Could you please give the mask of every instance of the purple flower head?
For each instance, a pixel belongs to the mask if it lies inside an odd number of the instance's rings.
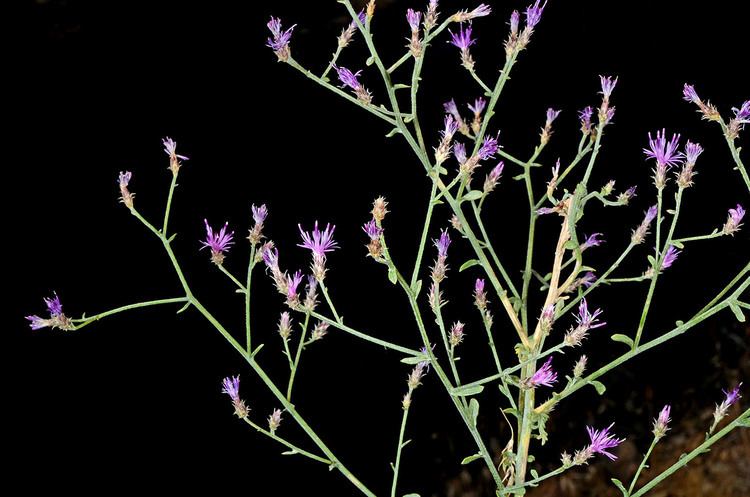
[[[383,229],[378,226],[375,220],[376,219],[372,219],[363,225],[363,230],[368,236],[372,240],[378,240],[383,232]]]
[[[438,250],[438,256],[442,258],[446,258],[449,245],[451,244],[451,240],[448,232],[448,228],[441,231],[441,235],[439,239],[433,240],[434,245]]]
[[[469,20],[474,18],[487,16],[491,14],[491,7],[485,4],[481,4],[468,13],[467,16]]]
[[[511,15],[509,23],[511,34],[514,35],[518,33],[520,19],[520,15],[518,11],[514,10]]]
[[[685,156],[687,164],[695,164],[698,158],[704,150],[700,144],[687,141],[685,148]]]
[[[626,439],[621,439],[615,438],[614,434],[610,434],[609,431],[614,424],[613,422],[610,426],[600,431],[590,427],[586,428],[591,441],[590,446],[584,451],[591,454],[598,453],[606,456],[611,460],[616,460],[617,458],[607,450],[613,448],[621,444]]]
[[[605,100],[609,100],[611,94],[618,82],[618,78],[616,76],[613,80],[611,76],[606,76],[600,75],[600,81],[602,90],[601,93]]]
[[[280,19],[271,17],[267,25],[272,34],[272,37],[267,39],[266,45],[274,50],[277,54],[288,50],[288,46],[291,39],[292,33],[296,25],[294,25],[285,31],[282,28]]]
[[[587,106],[582,110],[578,112],[579,119],[581,120],[583,126],[587,123],[590,125],[592,116],[593,116],[593,109],[591,106]]]
[[[29,325],[32,330],[36,330],[44,328],[50,326],[50,320],[41,317],[37,315],[28,315],[30,316],[25,316],[25,320],[26,319],[30,321]]]
[[[528,29],[532,29],[538,24],[541,19],[542,14],[547,2],[540,6],[540,0],[536,0],[534,4],[527,7],[525,12],[526,18],[526,25]]]
[[[656,218],[657,214],[657,205],[654,205],[648,209],[645,215],[644,222],[645,224],[649,224]]]
[[[228,223],[226,222],[219,232],[215,232],[210,226],[205,218],[204,222],[206,230],[206,240],[200,243],[204,246],[200,248],[210,248],[212,253],[212,260],[217,263],[221,263],[223,259],[223,255],[233,243],[233,237],[234,231],[227,233]]]
[[[662,438],[670,428],[668,426],[671,421],[670,415],[671,411],[671,406],[667,404],[663,408],[660,412],[658,417],[654,420],[653,427],[653,433],[656,438]]]
[[[460,50],[465,51],[476,42],[476,39],[472,39],[472,28],[470,22],[465,28],[463,24],[459,25],[459,30],[457,34],[455,34],[449,30],[451,37],[450,43],[459,48]]]
[[[53,297],[49,298],[45,298],[43,299],[51,316],[53,317],[58,316],[62,314],[62,305],[59,298],[56,293],[53,293]]]
[[[557,373],[553,371],[551,365],[552,357],[549,357],[542,367],[533,374],[526,382],[526,386],[529,388],[534,388],[538,386],[552,386],[557,380]]]
[[[256,224],[262,225],[266,219],[268,215],[268,210],[265,204],[263,204],[259,207],[257,207],[253,204],[251,207],[252,212],[252,216]]]
[[[451,114],[455,119],[457,121],[461,120],[461,116],[458,109],[454,99],[451,99],[450,101],[443,104],[445,112]]]
[[[419,30],[419,26],[421,21],[421,12],[415,11],[412,9],[408,9],[406,15],[407,21],[412,31],[415,32]]]
[[[632,186],[620,195],[622,198],[628,201],[634,197],[636,196],[637,186]]]
[[[724,398],[723,404],[727,408],[731,406],[736,403],[739,398],[741,398],[740,391],[742,385],[741,381],[736,387],[728,392],[724,390],[722,390],[725,395],[725,400]]]
[[[454,154],[459,164],[465,163],[467,159],[467,155],[465,145],[462,143],[458,142],[455,143],[453,148]]]
[[[597,279],[596,275],[592,272],[588,271],[582,277],[577,280],[577,286],[582,286],[589,289]]]
[[[240,400],[239,394],[240,382],[239,375],[233,377],[225,377],[222,383],[223,386],[222,393],[229,395],[232,401],[236,402]]]
[[[184,160],[189,160],[189,158],[183,155],[177,154],[176,151],[177,142],[176,142],[169,137],[165,137],[162,141],[164,148],[165,153],[171,158],[175,159],[173,158]]]
[[[581,300],[579,307],[578,315],[575,317],[579,327],[584,328],[587,330],[601,327],[607,324],[604,322],[599,322],[598,317],[604,312],[600,309],[597,309],[591,314],[588,308],[586,299],[585,298]]]
[[[732,108],[733,113],[734,111],[736,121],[742,124],[746,124],[750,123],[750,100],[744,101],[740,108]]]
[[[501,176],[504,169],[504,162],[499,160],[499,163],[490,171],[488,179],[495,184],[498,182]]]
[[[558,117],[561,112],[561,111],[557,110],[557,111],[552,108],[548,108],[546,112],[546,124],[547,126],[551,125],[554,120]]]
[[[269,269],[278,269],[279,259],[279,254],[278,249],[274,247],[272,243],[269,242],[262,247],[261,251],[261,255],[264,262]]]
[[[422,361],[417,364],[419,368],[424,370],[429,371],[430,367],[430,360],[428,359],[429,360]],[[424,355],[425,356],[429,356],[429,354],[427,346],[422,346],[420,349],[420,353]],[[434,350],[435,345],[432,345],[430,349]]]
[[[594,247],[601,245],[605,240],[601,239],[602,233],[594,233],[589,236],[583,244],[581,249],[584,250],[587,248]]]
[[[649,132],[649,148],[643,150],[647,157],[657,160],[657,165],[666,166],[674,166],[685,156],[677,150],[679,146],[680,134],[673,134],[671,140],[667,141],[665,129],[660,132],[657,131],[655,140]]]
[[[334,69],[337,71],[338,77],[343,86],[340,87],[348,87],[354,90],[357,90],[363,88],[357,78],[362,71],[361,70],[353,73],[348,69],[342,66],[333,65]]]
[[[604,116],[604,124],[607,125],[611,123],[614,117],[616,111],[616,107],[615,106],[611,106],[606,110],[606,114]]]
[[[484,294],[485,290],[485,280],[481,278],[477,278],[475,282],[475,294]]]
[[[483,160],[487,159],[494,156],[499,148],[498,139],[499,135],[498,133],[498,137],[487,136],[483,141],[482,145],[478,152],[478,156]]]
[[[661,267],[662,270],[668,268],[675,262],[677,258],[680,253],[680,251],[676,249],[673,245],[670,245],[666,251],[664,255]]]
[[[451,140],[454,135],[458,129],[459,125],[452,114],[446,114],[444,121],[444,128],[441,132],[442,138],[446,140]]]
[[[297,246],[311,250],[315,257],[323,259],[326,252],[330,252],[338,248],[338,244],[333,238],[333,234],[336,228],[328,223],[323,231],[319,230],[317,221],[316,220],[312,233],[305,232],[299,224],[298,226],[303,243]]]
[[[120,172],[119,175],[118,181],[120,188],[127,188],[132,177],[132,173],[129,171],[125,171],[127,172]]]
[[[700,99],[696,91],[694,86],[687,83],[685,83],[683,89],[683,99],[686,101],[696,103],[700,102]]]
[[[303,276],[301,271],[296,271],[293,276],[287,275],[287,300],[290,302],[297,302],[299,297],[298,290],[299,284],[302,282]]]
[[[476,115],[480,115],[484,110],[486,106],[486,100],[480,96],[479,98],[475,99],[474,105],[470,104],[467,104],[468,108]]]
[[[739,230],[742,225],[742,221],[746,212],[744,208],[738,203],[735,209],[730,208],[728,211],[728,216],[727,220],[724,225],[723,229],[723,233],[732,235]]]

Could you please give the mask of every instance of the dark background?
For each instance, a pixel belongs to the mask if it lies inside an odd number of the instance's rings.
[[[182,169],[170,226],[179,235],[174,245],[198,297],[241,337],[242,300],[199,248],[204,216],[216,226],[227,219],[240,238],[250,225],[249,203],[267,203],[271,213],[265,232],[281,247],[283,267],[305,268],[307,254],[298,248],[296,223],[335,222],[341,249],[330,257],[329,288],[350,325],[414,348],[420,343],[405,301],[388,282],[381,267],[366,259],[361,226],[376,195],[386,195],[392,212],[385,222],[392,252],[406,272],[412,263],[429,189],[421,168],[399,138],[386,138],[383,124],[278,63],[264,44],[269,14],[298,25],[291,46],[296,59],[320,73],[347,18],[336,2],[99,2],[50,0],[24,3],[8,74],[5,216],[10,303],[6,308],[6,451],[13,456],[7,474],[33,492],[52,488],[91,493],[107,488],[189,490],[202,483],[255,493],[266,483],[280,496],[312,490],[351,496],[349,483],[306,460],[279,456],[280,448],[235,419],[219,384],[224,376],[241,373],[243,394],[260,423],[277,404],[215,331],[193,311],[174,317],[172,307],[153,308],[109,319],[78,332],[30,331],[22,315],[43,312],[41,298],[57,290],[69,315],[92,314],[129,302],[179,295],[180,288],[159,245],[117,202],[116,173],[131,169],[137,206],[145,216],[159,221],[170,177],[160,138],[169,135],[190,158]],[[705,233],[725,222],[727,208],[749,201],[717,127],[704,122],[681,98],[682,82],[691,82],[726,115],[747,98],[745,14],[737,2],[609,1],[551,2],[528,50],[522,54],[494,118],[506,151],[524,158],[532,152],[547,106],[563,109],[552,141],[539,160],[548,166],[571,160],[578,137],[577,109],[598,103],[599,73],[621,77],[612,99],[618,110],[590,184],[597,186],[616,178],[618,191],[637,183],[640,193],[629,208],[591,207],[582,230],[604,232],[607,244],[590,252],[588,263],[604,270],[618,255],[655,195],[642,154],[647,132],[666,127],[706,146],[694,188],[687,192],[678,237]],[[617,419],[617,432],[643,450],[649,441],[649,422],[665,402],[675,403],[675,420],[696,419],[705,431],[704,417],[725,389],[748,374],[747,333],[728,312],[605,377],[608,401],[586,390],[557,409],[539,470],[551,467],[562,449],[574,450],[585,442],[585,424],[606,425]],[[397,357],[334,331],[304,354],[294,403],[345,463],[379,494],[389,485],[407,369]],[[403,494],[444,495],[451,480],[482,482],[477,463],[462,473],[456,462],[473,452],[456,415],[433,377],[416,393],[403,464]],[[644,338],[652,338],[698,310],[747,261],[747,229],[735,237],[691,245],[661,280]],[[481,94],[443,38],[431,47],[422,81],[422,124],[428,143],[435,144],[443,102],[454,96],[460,105]],[[455,271],[471,252],[458,240],[451,248],[446,319],[468,321],[463,376],[472,379],[492,371],[470,294],[477,268],[460,275]],[[525,244],[525,194],[509,164],[500,187],[486,205],[487,224],[513,274],[520,270]],[[605,309],[609,326],[584,347],[595,366],[622,351],[606,337],[613,332],[633,333],[646,286],[632,285],[599,291],[589,302]],[[259,362],[283,385],[287,375],[274,325],[282,304],[260,272],[255,283],[255,342],[267,344]],[[475,21],[477,70],[489,83],[502,63],[507,16],[526,2],[492,2],[495,15]],[[403,12],[427,2],[380,1],[372,29],[388,62],[402,53],[407,33]],[[480,422],[494,450],[508,441],[494,393],[483,395]],[[365,67],[363,43],[357,38],[340,62],[354,70]],[[511,329],[497,312],[497,331],[506,364],[512,360]],[[247,246],[240,239],[225,264],[239,276],[245,266]],[[539,222],[540,247],[556,238],[557,221],[550,217]],[[385,102],[374,67],[361,76],[378,103]],[[646,267],[644,244],[620,274],[637,275]],[[288,419],[280,431],[304,447],[313,447]],[[549,243],[534,263],[546,269],[553,250]],[[448,223],[445,210],[437,212],[431,236]],[[573,353],[555,361],[568,371],[579,354]],[[548,177],[548,170],[538,175],[538,193]],[[446,14],[459,2],[443,2]]]

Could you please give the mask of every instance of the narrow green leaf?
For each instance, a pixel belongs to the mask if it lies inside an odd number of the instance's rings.
[[[534,480],[535,479],[539,477],[538,472],[534,469],[532,469],[531,468],[530,473]]]
[[[655,260],[653,256],[648,254],[647,259],[649,261],[649,265],[653,267],[655,264]]]
[[[416,280],[412,286],[411,290],[415,296],[418,296],[422,286],[422,280]]]
[[[480,199],[483,195],[483,192],[479,190],[473,190],[462,197],[463,202],[464,201],[472,201]]]
[[[393,87],[394,90],[405,89],[411,88],[410,87],[410,85],[399,83],[400,84],[395,84]]]
[[[633,344],[633,340],[629,337],[623,334],[613,334],[610,338],[614,341],[623,343],[627,345],[632,348]]]
[[[578,248],[579,244],[576,242],[572,240],[569,240],[565,243],[564,248],[568,250],[573,250],[577,248]]]
[[[622,493],[624,497],[628,497],[629,494],[628,494],[627,490],[619,479],[613,478],[611,480],[614,484]]]
[[[474,385],[476,386],[465,387],[461,387],[453,389],[451,393],[453,396],[457,396],[466,397],[479,394],[484,390],[484,385]]]
[[[734,314],[737,320],[744,323],[746,319],[743,312],[739,306],[734,301],[729,303],[729,306],[731,310]]]
[[[464,270],[469,268],[478,264],[480,264],[480,261],[476,259],[470,259],[460,266],[459,271],[459,272],[463,272]]]
[[[385,135],[387,139],[388,138],[392,137],[401,132],[397,126],[396,128],[394,128],[387,134]]]
[[[592,380],[588,382],[594,387],[599,395],[603,395],[605,393],[606,389],[606,388],[604,384],[600,382],[595,380]]]
[[[429,361],[429,358],[425,355],[420,355],[416,356],[411,356],[405,357],[400,360],[401,363],[403,363],[411,365],[415,365],[421,362]]]
[[[408,494],[406,494],[402,497],[420,497],[420,495],[416,493],[412,493]]]
[[[296,450],[290,450],[288,451],[282,452],[282,455],[295,455],[300,453]]]
[[[478,453],[464,458],[461,462],[462,465],[465,465],[483,457]]]
[[[475,398],[471,398],[469,405],[469,413],[472,424],[475,429],[477,425],[477,421],[479,410],[479,401]]]
[[[671,244],[680,249],[684,249],[684,245],[682,242],[678,241],[672,241]]]
[[[391,267],[389,267],[388,273],[388,277],[389,281],[393,284],[396,284],[398,280],[397,272],[396,272],[395,268]]]
[[[373,64],[374,62],[374,57],[370,56],[366,61],[366,65],[369,66]]]

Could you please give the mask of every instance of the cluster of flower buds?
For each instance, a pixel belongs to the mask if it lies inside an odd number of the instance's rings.
[[[132,173],[129,171],[124,172],[120,172],[119,175],[118,181],[120,192],[120,202],[124,204],[127,208],[132,210],[134,207],[133,203],[135,194],[131,193],[128,188],[129,183],[132,177]]]
[[[239,391],[240,385],[239,375],[237,376],[224,378],[222,385],[223,385],[222,393],[229,395],[233,405],[235,413],[238,417],[243,419],[247,417],[250,409],[246,405],[244,401],[240,397]]]
[[[742,385],[741,381],[735,388],[729,391],[723,391],[725,397],[721,403],[716,405],[713,415],[714,420],[712,425],[709,430],[711,434],[722,419],[727,416],[730,407],[736,403],[741,398],[740,391]]]
[[[287,62],[291,54],[289,45],[295,25],[292,26],[285,31],[282,28],[280,19],[271,17],[267,25],[268,29],[271,31],[272,37],[267,39],[266,46],[270,47],[278,57],[278,61],[283,62]]]
[[[434,153],[436,164],[438,166],[447,160],[450,156],[452,150],[452,146],[453,137],[459,128],[459,123],[452,114],[446,114],[444,121],[444,127],[440,134],[441,138],[440,142]]]
[[[685,101],[691,102],[698,106],[699,111],[704,119],[712,121],[720,121],[721,117],[716,107],[709,102],[703,102],[698,95],[693,85],[685,83],[683,89],[683,97]]]
[[[465,335],[464,330],[465,324],[457,320],[452,326],[449,335],[449,342],[452,347],[455,347],[462,343]]]
[[[269,430],[273,435],[280,426],[282,419],[282,411],[279,409],[274,409],[268,419]]]
[[[49,318],[43,318],[37,315],[26,316],[26,319],[30,322],[29,325],[32,330],[36,330],[48,327],[54,329],[56,328],[64,330],[74,330],[75,326],[72,322],[63,312],[62,305],[58,296],[54,293],[52,298],[43,298],[49,314]]]
[[[341,88],[348,87],[352,90],[359,101],[368,106],[372,101],[372,97],[369,91],[359,82],[358,78],[362,70],[353,73],[348,69],[342,66],[333,65],[333,67],[337,72],[338,78],[342,84]]]
[[[604,312],[600,309],[596,309],[592,314],[589,310],[585,297],[579,305],[578,315],[575,317],[577,322],[575,327],[573,327],[565,334],[564,343],[568,346],[579,346],[586,337],[589,330],[595,329],[606,325],[606,322],[599,322],[598,317]]]
[[[666,186],[667,180],[667,171],[672,167],[680,163],[686,155],[678,151],[680,136],[679,134],[673,134],[671,139],[667,140],[665,129],[661,131],[656,133],[656,138],[652,138],[651,133],[649,133],[649,148],[644,148],[643,151],[646,156],[655,160],[656,164],[654,171],[654,183],[657,189],[661,190]]]
[[[205,218],[204,221],[206,232],[206,240],[199,242],[203,245],[200,249],[209,248],[211,251],[211,260],[215,265],[220,266],[222,265],[225,258],[225,254],[228,250],[230,246],[234,243],[233,239],[234,231],[227,233],[228,223],[226,222],[219,231],[214,231]]]
[[[426,33],[428,32],[436,26],[439,18],[438,5],[438,0],[430,0],[426,11],[424,17],[423,25]]]
[[[372,216],[371,220],[363,225],[363,230],[367,235],[370,241],[367,246],[369,256],[379,262],[384,262],[383,255],[383,245],[381,240],[384,230],[382,227],[382,222],[385,216],[388,212],[387,207],[388,203],[384,197],[378,197],[373,203],[373,207],[371,212]]]
[[[722,233],[725,235],[729,235],[733,236],[739,230],[742,225],[742,220],[744,217],[746,210],[739,204],[738,203],[735,209],[729,208],[727,219],[722,229]]]
[[[253,220],[255,224],[249,232],[248,239],[253,246],[258,245],[264,237],[263,232],[264,223],[268,215],[268,210],[265,204],[264,204],[257,208],[254,204],[251,207]]]
[[[600,125],[604,126],[610,124],[615,114],[615,107],[610,105],[610,100],[611,94],[618,82],[618,78],[613,79],[609,76],[600,76],[600,82],[601,86],[602,102],[599,109],[598,117]]]
[[[408,8],[406,16],[407,21],[410,27],[411,35],[408,46],[410,52],[414,58],[420,57],[422,53],[422,42],[420,38],[420,25],[422,16],[421,12]]]
[[[358,26],[356,22],[353,19],[348,26],[343,30],[338,38],[338,47],[342,49],[348,46],[357,30]],[[365,25],[367,18],[364,11],[360,11],[358,18],[361,24]]]
[[[618,458],[608,450],[620,445],[625,439],[616,438],[614,434],[610,433],[614,423],[607,427],[601,430],[596,430],[592,427],[586,427],[590,440],[590,444],[583,449],[576,451],[573,457],[564,453],[562,459],[563,465],[566,467],[585,464],[588,460],[596,454],[601,454],[614,461]]]
[[[501,177],[502,173],[504,169],[504,161],[499,161],[497,165],[487,174],[483,187],[483,191],[484,195],[486,195],[493,191],[497,185]]]
[[[552,124],[559,115],[561,111],[548,108],[546,112],[546,119],[544,127],[542,129],[540,136],[540,144],[543,146],[547,144],[553,132],[552,128]]]
[[[289,312],[285,311],[281,313],[280,318],[278,325],[278,332],[282,339],[286,341],[290,338],[292,331],[292,320]]]
[[[523,30],[519,32],[520,19],[520,15],[518,11],[513,11],[509,20],[510,30],[509,36],[505,43],[505,51],[508,58],[526,48],[529,43],[535,27],[540,22],[546,2],[541,6],[541,0],[536,0],[534,4],[528,6],[525,12],[525,26]]]
[[[324,230],[319,230],[317,221],[315,221],[314,229],[309,233],[304,231],[300,225],[298,225],[303,243],[297,245],[310,250],[312,254],[312,261],[311,268],[313,276],[319,281],[323,282],[326,272],[326,253],[335,250],[338,246],[337,242],[332,238],[336,227],[328,224]]]
[[[633,231],[631,237],[631,243],[635,245],[642,243],[649,232],[649,228],[651,224],[657,215],[657,207],[658,206],[654,205],[647,210],[644,218],[640,225],[635,229]]]
[[[521,381],[520,385],[522,388],[531,389],[541,386],[552,386],[557,380],[557,373],[553,370],[551,365],[552,361],[552,357],[549,357],[545,363],[531,376]]]
[[[588,360],[586,355],[582,355],[579,359],[574,366],[573,371],[573,378],[577,380],[581,378],[586,369],[587,365],[587,360]]]
[[[311,341],[317,341],[322,339],[328,333],[329,323],[321,321],[319,321],[315,326],[312,331],[311,337]]]

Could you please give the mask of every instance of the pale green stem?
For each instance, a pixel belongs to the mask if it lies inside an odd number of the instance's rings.
[[[739,155],[740,151],[734,144],[734,140],[730,138],[726,124],[722,121],[719,122],[721,127],[723,131],[724,137],[730,150],[732,157],[736,164],[736,168],[740,173],[749,191],[750,191],[750,177]]]
[[[637,470],[634,476],[628,489],[628,494],[632,493],[637,481],[640,474],[645,467],[648,460],[654,448],[658,442],[660,438],[654,437]]]
[[[384,348],[394,350],[410,356],[421,356],[421,352],[376,338],[336,321],[317,312],[311,312],[310,315],[338,329],[361,339],[368,342],[383,346]]]
[[[294,369],[294,364],[290,349],[289,348],[289,343],[288,345],[289,339],[287,338],[283,338],[282,336],[282,341],[284,346],[285,354],[288,360],[290,371],[290,372]]]
[[[221,264],[218,264],[217,266],[221,272],[225,274],[238,288],[241,293],[247,294],[247,290],[243,284],[233,275]]]
[[[481,202],[480,205],[472,204],[474,215],[482,237],[482,242],[489,253],[493,261],[497,267],[507,286],[515,298],[519,299],[520,296],[511,279],[506,271],[494,249],[494,248],[490,241],[490,240],[480,216]]]
[[[319,285],[330,310],[331,310],[337,323],[342,323],[342,320],[335,308],[327,290],[327,288],[322,280],[319,280]]]
[[[321,80],[326,81],[327,76],[330,71],[336,63],[341,52],[343,47],[338,45],[333,55],[331,60],[320,77]]]
[[[437,182],[433,180],[427,211],[424,222],[416,259],[409,287],[414,288],[418,277],[427,240],[434,206],[437,187]]]
[[[585,172],[582,182],[584,186],[587,185],[588,181],[599,152],[601,145],[601,141],[603,134],[603,130],[606,125],[604,122],[600,121],[597,127],[597,132],[595,140],[594,148]]]
[[[296,354],[293,362],[291,368],[287,389],[286,399],[290,401],[294,382],[297,370],[298,370],[302,352],[305,346],[305,338],[308,330],[310,313],[306,313],[298,343]]]
[[[278,442],[297,454],[307,457],[315,461],[330,465],[331,461],[322,457],[318,456],[298,447],[272,432],[261,427],[246,417],[243,420],[257,431]]]
[[[472,77],[479,85],[485,92],[486,95],[489,96],[492,94],[492,89],[483,82],[473,69],[467,69],[470,74]]]
[[[692,241],[705,240],[722,237],[725,234],[721,231],[714,231],[713,233],[705,235],[700,235],[691,237],[679,238],[674,240],[675,243],[684,243]]]
[[[248,267],[245,290],[245,317],[246,339],[246,348],[248,356],[252,353],[251,340],[252,337],[251,332],[251,289],[252,275],[256,262],[256,247],[254,244],[251,248],[250,259]]]
[[[396,497],[396,495],[401,458],[402,450],[405,445],[403,441],[404,439],[406,425],[409,412],[409,407],[404,407],[398,442],[396,457],[393,469],[394,471],[391,488],[391,497]]]
[[[144,307],[167,304],[180,303],[188,302],[190,300],[186,297],[178,297],[174,298],[170,298],[147,301],[126,305],[91,316],[74,319],[70,319],[74,323],[81,323],[80,325],[76,325],[75,328],[77,330],[91,323],[112,315],[127,311]]]
[[[562,473],[570,467],[566,467],[562,466],[550,472],[528,481],[521,485],[515,485],[511,487],[507,487],[499,492],[499,495],[508,495],[516,493],[531,485],[533,485],[557,475]]]
[[[167,236],[167,231],[170,213],[174,190],[175,190],[178,174],[177,172],[173,172],[169,191],[164,214],[162,232],[163,236]]]

